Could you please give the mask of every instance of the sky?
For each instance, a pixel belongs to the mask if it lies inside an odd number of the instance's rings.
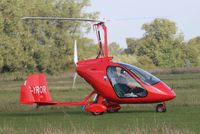
[[[200,0],[90,0],[91,6],[86,9],[87,12],[100,12],[99,19],[105,19],[110,21],[106,23],[108,30],[108,39],[109,43],[114,42],[118,43],[122,48],[126,48],[126,38],[128,37],[141,38],[145,32],[141,28],[144,23],[148,23],[152,21],[156,18],[165,18],[175,22],[179,32],[184,33],[185,41],[200,35]],[[96,39],[95,34],[90,33],[89,37]]]

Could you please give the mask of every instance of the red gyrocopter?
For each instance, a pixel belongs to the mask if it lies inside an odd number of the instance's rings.
[[[74,51],[74,61],[76,66],[76,70],[77,74],[87,81],[93,88],[94,90],[88,95],[80,102],[56,102],[52,99],[50,94],[48,90],[48,86],[46,81],[45,74],[33,74],[29,75],[27,79],[23,85],[21,85],[20,98],[20,104],[37,104],[37,106],[45,106],[49,105],[56,106],[83,106],[86,111],[90,112],[94,115],[100,115],[107,111],[108,112],[116,112],[121,109],[120,104],[130,104],[159,103],[156,108],[156,112],[166,112],[166,106],[165,101],[167,101],[175,98],[176,96],[173,90],[166,85],[166,84],[156,77],[148,72],[135,66],[120,62],[113,62],[111,57],[108,54],[107,28],[104,21],[94,20],[90,19],[74,18],[66,18],[44,17],[24,17],[23,20],[43,20],[76,21],[87,21],[95,23],[94,26],[97,36],[99,48],[99,52],[96,58],[92,59],[78,61],[77,54],[77,47],[75,42]],[[91,97],[94,97],[93,101],[89,101]],[[101,34],[104,34],[102,39]]]

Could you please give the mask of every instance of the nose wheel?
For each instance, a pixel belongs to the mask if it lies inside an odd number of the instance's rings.
[[[166,112],[166,103],[164,101],[162,104],[158,104],[156,107],[156,112],[163,113],[161,112]]]

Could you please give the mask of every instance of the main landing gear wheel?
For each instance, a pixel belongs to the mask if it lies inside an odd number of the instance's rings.
[[[156,107],[156,112],[162,113],[160,112],[166,112],[166,106],[163,104],[158,104]]]
[[[99,115],[103,115],[104,112],[92,112],[93,115],[98,116]]]

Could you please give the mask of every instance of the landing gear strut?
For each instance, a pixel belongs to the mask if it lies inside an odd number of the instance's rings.
[[[94,98],[94,102],[90,103],[92,104],[86,105],[85,110],[91,113],[96,116],[98,115],[102,115],[107,109],[107,108],[103,103],[104,97],[100,95],[97,94]]]
[[[160,112],[166,112],[166,103],[164,101],[162,104],[158,104],[156,107],[156,112],[162,113]]]

